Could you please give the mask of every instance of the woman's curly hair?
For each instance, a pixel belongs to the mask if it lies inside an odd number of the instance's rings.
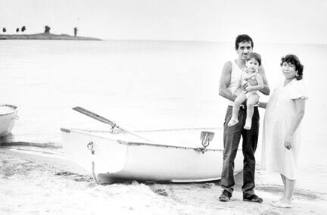
[[[297,80],[301,80],[303,77],[303,70],[304,66],[301,63],[299,59],[296,55],[292,54],[289,54],[281,58],[281,64],[280,64],[281,66],[284,62],[292,64],[295,66],[295,70],[297,71],[297,75],[296,78]]]

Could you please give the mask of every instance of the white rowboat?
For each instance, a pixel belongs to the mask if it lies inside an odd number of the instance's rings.
[[[137,137],[132,133],[96,132],[74,129],[61,129],[62,133],[63,148],[68,158],[78,164],[85,169],[93,172],[93,175],[96,180],[103,180],[104,176],[110,179],[130,179],[180,182],[195,182],[216,180],[220,178],[223,160],[223,149],[208,149],[201,150],[200,134],[203,129],[193,129],[187,132],[177,131],[170,133],[166,131],[148,132],[139,132]],[[242,169],[242,153],[239,152],[236,158],[234,171],[237,172]],[[155,144],[140,137],[143,135],[146,137],[159,137],[160,141],[168,144]],[[193,147],[174,146],[176,142]],[[216,139],[215,142],[222,144],[222,139]],[[160,138],[165,136],[167,138]]]

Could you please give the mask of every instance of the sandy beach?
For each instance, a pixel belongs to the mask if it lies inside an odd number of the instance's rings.
[[[282,188],[279,181],[267,175],[261,171],[257,169],[257,193],[265,199],[263,204],[243,202],[240,190],[242,178],[240,173],[236,178],[237,186],[231,201],[227,203],[222,203],[217,200],[221,190],[218,182],[182,184],[164,184],[149,182],[126,181],[108,185],[98,185],[87,172],[83,171],[75,166],[60,159],[60,149],[20,146],[6,147],[2,146],[0,150],[0,214],[119,214],[248,214],[325,214],[326,208],[326,194],[298,187],[295,192],[293,209],[284,209],[276,208],[271,205],[272,201],[277,200],[281,194]]]

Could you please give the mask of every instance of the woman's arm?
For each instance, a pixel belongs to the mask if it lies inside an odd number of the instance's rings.
[[[295,99],[294,102],[296,114],[294,119],[291,123],[291,125],[289,129],[286,134],[286,137],[284,145],[287,149],[291,149],[293,147],[293,143],[294,135],[295,132],[299,126],[303,118],[305,111],[305,99]]]

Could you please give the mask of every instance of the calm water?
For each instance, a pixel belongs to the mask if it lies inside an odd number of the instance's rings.
[[[232,43],[130,41],[0,41],[0,102],[19,105],[19,118],[13,132],[18,138],[39,141],[58,141],[60,127],[106,128],[99,123],[73,112],[70,107],[80,105],[97,112],[133,129],[137,130],[206,127],[221,127],[226,106],[225,101],[218,96],[218,85],[221,69],[225,60],[235,57]],[[263,55],[263,63],[272,89],[283,78],[279,68],[280,56],[289,53],[296,53],[305,65],[304,76],[310,98],[307,103],[307,109],[302,129],[303,143],[301,166],[309,171],[322,173],[326,179],[327,151],[327,133],[324,121],[327,117],[325,95],[326,89],[327,45],[260,44],[255,44],[255,50]],[[261,100],[268,100],[266,96]]]

